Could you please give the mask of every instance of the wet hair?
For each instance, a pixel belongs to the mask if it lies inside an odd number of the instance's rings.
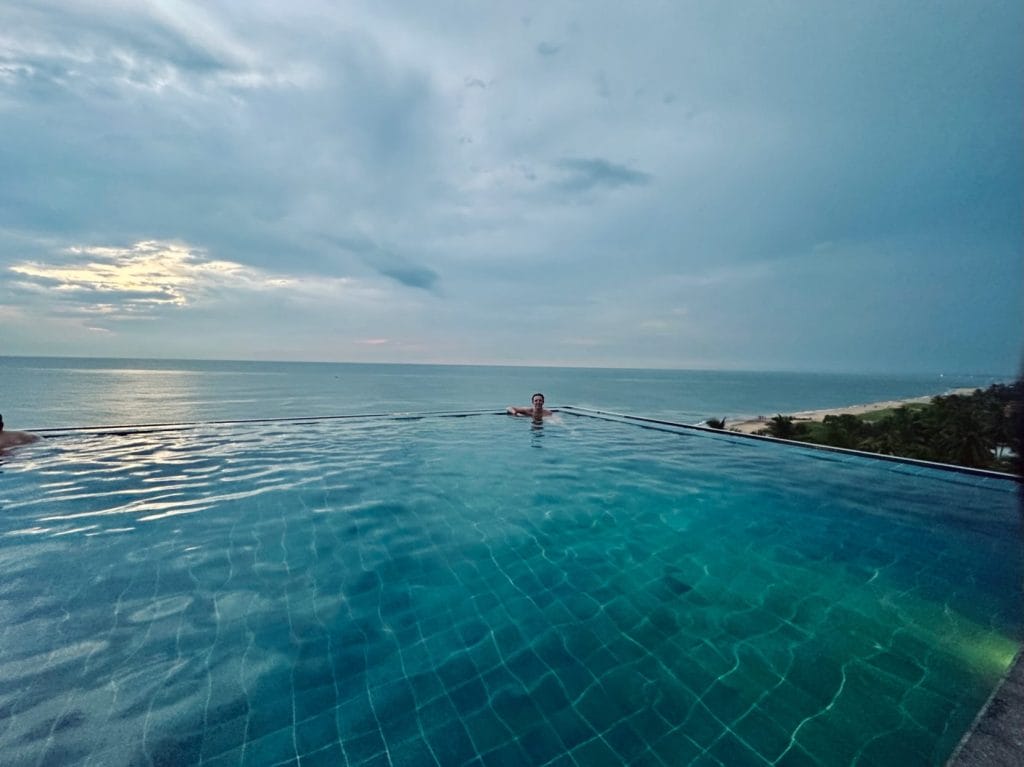
[[[543,394],[539,392],[532,394],[531,397],[531,404],[533,399],[539,396],[544,400],[545,398]]]

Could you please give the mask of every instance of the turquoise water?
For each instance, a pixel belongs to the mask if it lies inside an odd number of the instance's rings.
[[[0,750],[4,764],[163,765],[497,765],[828,765],[941,764],[1004,672],[1021,639],[1021,534],[1013,483],[698,432],[675,433],[565,414],[537,429],[525,420],[490,415],[195,427],[142,433],[66,435],[15,452],[0,467]]]
[[[936,394],[958,387],[985,387],[1007,377],[916,375],[841,375],[837,374],[415,365],[78,359],[0,357],[0,410],[10,428],[31,429],[102,425],[489,408],[528,403],[533,391],[543,391],[552,405],[579,405],[688,422],[790,412]]]

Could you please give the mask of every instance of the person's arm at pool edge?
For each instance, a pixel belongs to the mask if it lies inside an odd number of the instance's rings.
[[[5,431],[3,418],[0,414],[0,451],[13,447],[38,441],[40,437],[29,432],[19,431]]]
[[[545,416],[553,415],[551,411],[544,408],[545,398],[543,394],[539,392],[531,396],[532,407],[527,408],[525,407],[509,406],[506,411],[509,415],[518,416],[528,416],[539,419]]]

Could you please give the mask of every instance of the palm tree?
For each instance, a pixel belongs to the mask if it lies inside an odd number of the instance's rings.
[[[927,425],[914,410],[904,406],[898,408],[891,414],[876,425],[875,434],[866,445],[869,449],[882,453],[924,459],[930,458],[927,436]]]
[[[861,419],[851,414],[842,414],[840,415],[827,415],[823,420],[823,432],[822,439],[826,444],[853,449],[866,447],[865,442],[871,438],[871,426]]]
[[[933,400],[934,419],[933,424],[935,428],[933,447],[936,451],[939,460],[971,467],[985,468],[992,464],[995,439],[980,419],[979,415],[967,397],[955,396],[938,397]]]
[[[797,435],[799,431],[791,416],[784,416],[778,414],[768,421],[767,432],[770,436],[782,439],[794,439]]]

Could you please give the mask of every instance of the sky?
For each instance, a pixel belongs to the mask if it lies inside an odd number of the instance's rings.
[[[107,0],[5,0],[0,6],[0,354],[866,372],[1016,373],[1024,351],[1024,5],[1017,0],[844,2],[829,0],[532,3]]]

